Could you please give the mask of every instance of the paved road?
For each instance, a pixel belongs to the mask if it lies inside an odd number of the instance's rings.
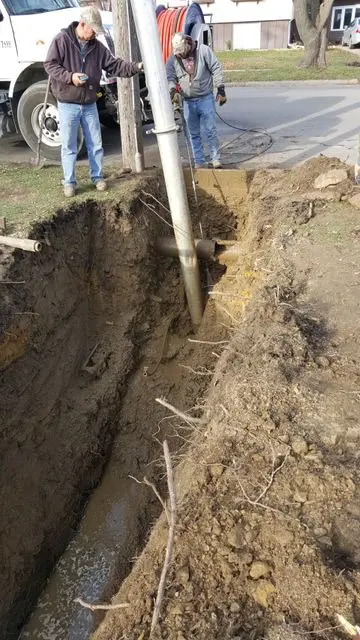
[[[289,85],[280,83],[275,84],[232,88],[228,89],[229,103],[219,111],[223,118],[233,125],[247,129],[263,129],[269,132],[273,139],[273,147],[252,160],[250,156],[268,148],[268,137],[260,133],[241,133],[219,121],[219,130],[224,149],[224,162],[229,164],[240,163],[246,166],[291,166],[319,154],[338,157],[346,161],[353,162],[357,154],[357,141],[360,128],[360,87],[353,85],[306,84],[296,83]],[[27,162],[32,155],[20,138],[16,136],[0,139],[0,162]],[[113,162],[120,156],[120,143],[116,132],[104,129],[104,144],[107,162]],[[153,136],[145,136],[147,166],[156,165],[159,161],[156,144]],[[186,151],[182,143],[182,154],[186,159]]]
[[[243,127],[264,127],[271,133],[274,143],[270,150],[251,164],[292,166],[309,158],[321,154],[338,157],[345,161],[353,162],[357,156],[358,135],[360,131],[360,88],[356,85],[329,85],[323,84],[311,85],[298,83],[288,86],[280,84],[269,86],[259,86],[233,89],[231,95],[232,101],[236,104],[237,118]],[[235,117],[230,112],[229,119]]]

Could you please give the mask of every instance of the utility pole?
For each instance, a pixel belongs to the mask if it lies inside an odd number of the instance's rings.
[[[118,78],[117,82],[118,94],[118,109],[120,124],[123,168],[139,173],[144,169],[144,151],[143,142],[142,119],[140,104],[140,90],[139,79],[136,75],[134,78]],[[125,60],[140,61],[140,57],[132,11],[129,0],[113,0],[112,5],[114,32],[115,55]]]

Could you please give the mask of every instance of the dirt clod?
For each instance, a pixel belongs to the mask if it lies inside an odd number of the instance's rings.
[[[235,548],[238,549],[242,549],[244,545],[244,533],[242,528],[241,525],[236,525],[230,532],[227,537],[227,540],[230,546]]]
[[[307,454],[309,449],[308,444],[305,439],[298,436],[293,439],[291,443],[291,447],[294,453],[300,456],[303,456]]]
[[[250,568],[249,575],[252,579],[257,580],[260,578],[265,577],[271,573],[271,567],[266,563],[258,561],[254,561]]]
[[[254,589],[251,593],[256,603],[260,605],[265,608],[269,607],[270,600],[272,596],[276,593],[276,589],[274,585],[269,581],[265,580],[261,580]]]

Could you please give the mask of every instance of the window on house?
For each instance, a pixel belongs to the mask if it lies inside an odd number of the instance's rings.
[[[332,18],[331,27],[333,31],[338,31],[346,29],[352,22],[356,17],[360,17],[360,5],[356,6],[358,7],[352,6],[334,7],[332,13]]]
[[[334,9],[333,11],[332,30],[339,30],[341,29],[342,17],[342,9]]]
[[[352,22],[353,10],[352,8],[346,8],[344,14],[344,21],[343,28],[347,28],[351,23]]]

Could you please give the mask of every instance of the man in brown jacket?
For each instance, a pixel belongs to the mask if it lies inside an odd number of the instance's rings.
[[[96,102],[102,71],[103,69],[112,76],[131,77],[143,69],[142,63],[126,62],[113,56],[103,44],[97,40],[96,36],[104,32],[100,12],[94,7],[85,7],[81,14],[80,21],[71,24],[57,35],[50,46],[44,66],[51,79],[52,92],[58,101],[62,164],[64,175],[64,196],[69,197],[74,196],[76,192],[75,168],[77,153],[77,139],[79,126],[82,127],[89,160],[91,180],[99,191],[107,190],[103,175],[103,154],[101,129]]]

